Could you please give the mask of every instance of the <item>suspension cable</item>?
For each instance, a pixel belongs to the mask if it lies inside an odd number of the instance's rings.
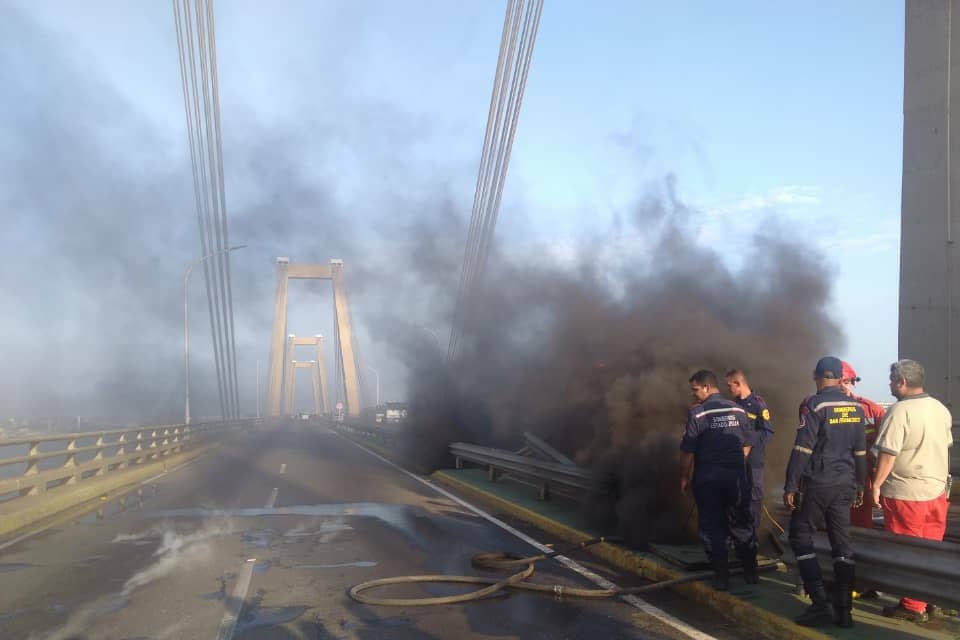
[[[508,0],[489,110],[463,264],[459,281],[447,357],[449,362],[456,361],[462,334],[469,333],[472,305],[487,265],[514,139],[543,6],[543,0]]]

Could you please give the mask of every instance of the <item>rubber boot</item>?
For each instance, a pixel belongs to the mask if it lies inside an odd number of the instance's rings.
[[[749,546],[742,546],[737,549],[739,559],[741,562],[743,573],[743,577],[746,584],[751,585],[759,584],[759,579],[757,563],[757,548]]]
[[[720,591],[727,591],[729,588],[729,578],[728,557],[725,549],[722,549],[717,552],[713,553],[712,561],[714,572],[714,577],[712,585],[715,590]]]
[[[802,626],[814,627],[830,625],[834,622],[834,613],[833,608],[827,598],[823,582],[812,584],[804,584],[805,589],[813,601],[806,611],[795,619],[796,623]]]
[[[834,621],[836,625],[845,628],[849,628],[855,626],[852,617],[853,595],[853,589],[855,573],[855,564],[842,560],[837,560],[834,564],[834,571],[835,581],[833,597],[834,613]]]

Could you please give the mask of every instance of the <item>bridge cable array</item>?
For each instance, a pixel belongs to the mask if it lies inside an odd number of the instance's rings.
[[[456,304],[447,355],[448,362],[456,362],[461,337],[470,320],[472,303],[485,270],[498,217],[502,194],[542,11],[544,0],[508,0],[477,181],[463,266],[458,287]]]
[[[214,351],[214,357],[222,416],[228,418],[237,418],[239,402],[228,230],[225,197],[214,16],[212,0],[173,0],[175,24],[197,214],[201,243],[202,263]]]

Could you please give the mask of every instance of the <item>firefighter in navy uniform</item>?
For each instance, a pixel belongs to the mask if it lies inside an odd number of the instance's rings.
[[[748,457],[747,463],[751,472],[752,489],[751,510],[755,529],[759,532],[762,512],[765,485],[764,480],[765,450],[767,441],[771,438],[774,432],[771,422],[770,412],[764,399],[752,390],[744,373],[736,368],[726,373],[726,382],[733,400],[745,410],[754,430],[754,441]]]
[[[700,533],[715,572],[714,588],[725,591],[729,586],[727,539],[732,538],[743,569],[744,580],[749,584],[757,584],[757,543],[750,510],[751,488],[750,475],[745,462],[752,443],[752,427],[744,409],[720,395],[717,377],[712,371],[700,370],[689,379],[691,391],[698,403],[691,407],[681,445],[682,472],[680,489],[685,493],[689,486],[692,471],[694,497],[698,508]]]
[[[842,627],[853,626],[851,611],[855,568],[849,536],[850,508],[862,502],[866,476],[865,417],[862,406],[846,394],[841,386],[842,362],[832,356],[818,360],[814,374],[818,392],[803,401],[800,407],[800,423],[786,473],[784,503],[792,512],[789,528],[789,538],[804,586],[813,603],[796,621],[804,626],[819,626],[833,622]],[[835,584],[832,607],[827,599],[813,544],[817,523],[825,519],[834,563]]]

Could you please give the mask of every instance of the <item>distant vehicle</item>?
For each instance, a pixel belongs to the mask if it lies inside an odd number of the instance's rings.
[[[381,423],[384,421],[385,417],[385,412],[383,411],[377,411],[375,415],[375,422],[377,423]]]
[[[388,423],[398,423],[404,421],[407,416],[407,404],[400,402],[388,402],[385,407],[384,414],[384,421]]]
[[[334,421],[339,422],[343,422],[345,415],[344,407],[342,402],[337,402],[333,414]]]
[[[303,421],[309,420],[310,416],[311,415],[305,412],[301,412],[298,416],[300,420],[305,420]]]

